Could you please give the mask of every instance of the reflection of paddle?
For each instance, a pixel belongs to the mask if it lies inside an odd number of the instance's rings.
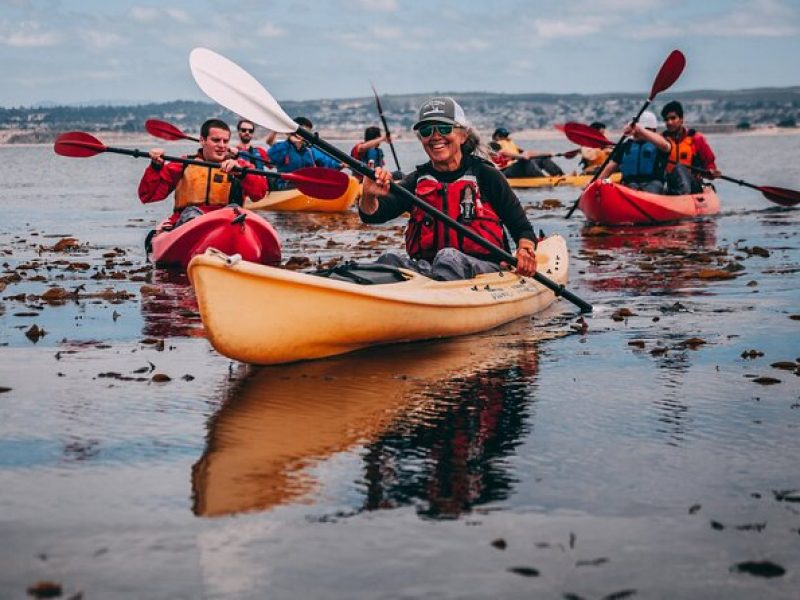
[[[198,138],[187,135],[181,130],[175,126],[167,122],[155,119],[148,119],[145,123],[145,127],[146,131],[155,137],[171,141],[184,140],[182,139],[199,142]]]
[[[716,176],[707,170],[689,165],[683,165],[691,170],[711,179],[718,178],[760,191],[765,198],[782,206],[794,206],[800,203],[800,192],[784,188],[769,186],[758,186],[745,181],[720,174]],[[570,141],[585,146],[599,148],[613,146],[614,144],[598,131],[584,124],[571,122],[565,125],[564,133]],[[676,165],[678,161],[670,161]]]
[[[321,199],[333,199],[341,196],[349,184],[349,177],[340,171],[315,167],[300,169],[291,173],[278,173],[248,168],[237,167],[237,170],[245,174],[251,173],[273,179],[280,179],[293,182],[301,192],[309,196]],[[101,153],[108,152],[136,157],[150,158],[148,152],[106,146],[99,140],[86,132],[69,132],[58,135],[53,148],[56,153],[63,156],[83,158],[95,156]],[[163,160],[218,169],[221,163],[164,155]]]
[[[371,85],[375,98],[378,112],[383,125],[387,141],[389,145],[396,165],[397,171],[401,171],[398,159],[391,137],[387,122],[384,116],[379,97],[374,85]]]
[[[196,48],[191,52],[190,62],[193,75],[200,88],[211,98],[223,106],[272,130],[285,133],[293,133],[349,166],[353,170],[371,179],[375,177],[374,170],[296,123],[289,117],[272,96],[257,80],[235,63],[208,49]],[[516,257],[490,242],[448,215],[438,210],[397,184],[390,183],[391,192],[406,199],[414,205],[489,251],[493,257],[512,265],[516,264]],[[537,272],[532,277],[556,294],[564,297],[585,312],[592,311],[591,305],[573,294],[565,288]]]
[[[678,50],[673,50],[662,65],[653,83],[649,96],[637,114],[631,121],[631,125],[635,125],[641,116],[651,103],[657,94],[669,88],[680,76],[685,66],[686,60],[683,54]],[[605,168],[611,159],[611,154],[609,154],[603,163],[594,173],[588,185],[594,182]],[[580,195],[574,202],[567,214],[565,218],[569,219],[578,206],[580,199]],[[626,136],[623,134],[616,144],[620,144],[625,141]]]

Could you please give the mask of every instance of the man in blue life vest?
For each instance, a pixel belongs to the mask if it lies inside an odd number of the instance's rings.
[[[289,133],[286,139],[271,146],[267,151],[267,156],[279,173],[289,173],[305,167],[323,167],[337,170],[342,169],[345,165],[316,148],[311,146],[301,137],[295,133]],[[313,127],[312,122],[304,117],[298,117],[293,120],[300,126],[310,131]],[[274,184],[276,189],[285,189],[293,187],[290,183],[282,180],[277,180]]]
[[[622,174],[622,183],[630,188],[658,194],[665,194],[666,166],[671,145],[664,137],[657,133],[658,124],[656,114],[646,110],[641,116],[637,124],[628,124],[623,132],[628,139],[622,144],[614,149],[611,159],[598,178],[602,180],[606,179],[618,169]]]

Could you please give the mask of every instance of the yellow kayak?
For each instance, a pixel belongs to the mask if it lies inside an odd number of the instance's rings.
[[[589,184],[593,175],[564,175],[562,176],[536,177],[526,178],[508,178],[507,180],[512,188],[530,188],[571,186],[578,187],[583,187]],[[611,177],[612,182],[618,182],[621,178],[621,173],[614,173]]]
[[[261,200],[253,202],[248,199],[245,203],[244,207],[250,210],[263,210],[309,212],[344,212],[350,209],[360,195],[361,185],[357,179],[350,175],[348,187],[341,197],[329,200],[319,199],[308,196],[296,189],[283,190],[270,192]]]
[[[502,432],[487,426],[509,409],[497,383],[508,368],[532,380],[538,375],[538,341],[554,337],[546,332],[501,328],[492,332],[443,342],[380,349],[318,361],[248,370],[243,380],[228,388],[220,409],[209,421],[206,448],[192,470],[193,508],[195,515],[209,517],[264,510],[291,503],[311,501],[322,486],[315,473],[316,467],[335,456],[359,446],[373,444],[398,428],[405,431],[415,427],[433,427],[453,410],[453,390],[469,389],[471,396],[484,398],[478,409],[470,413],[482,426],[471,428],[468,419],[461,423],[461,431],[449,426],[450,440],[436,436],[437,445],[462,444],[472,435],[471,449],[482,443],[491,444]],[[395,477],[389,473],[386,481],[375,481],[372,485],[389,495]]]
[[[188,270],[208,338],[216,350],[229,358],[253,364],[275,364],[340,354],[375,345],[469,334],[487,330],[507,322],[542,311],[556,299],[553,292],[531,278],[523,278],[511,272],[484,274],[469,280],[440,282],[409,271],[400,271],[405,280],[393,283],[365,285],[255,264],[210,250],[193,258]],[[568,272],[568,253],[565,240],[559,236],[551,236],[541,241],[537,250],[538,270],[558,284],[566,284]]]

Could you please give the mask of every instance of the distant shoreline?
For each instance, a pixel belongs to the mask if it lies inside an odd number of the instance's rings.
[[[145,133],[123,133],[116,131],[89,132],[107,145],[119,144],[128,145],[139,145],[146,148],[168,146],[174,142],[157,139]],[[712,135],[758,136],[800,135],[800,128],[790,128],[769,126],[728,132],[716,132]],[[52,145],[53,140],[43,141],[14,141],[14,138],[24,138],[34,133],[29,130],[15,129],[0,130],[0,146],[29,146]],[[513,139],[522,140],[564,140],[564,135],[558,130],[524,129],[512,132]],[[349,141],[354,143],[362,139],[363,131],[329,130],[323,128],[319,130],[319,135],[324,139],[335,141]],[[416,137],[410,132],[394,132],[393,140],[403,141],[412,140]],[[256,145],[264,145],[263,141],[266,136],[267,130],[258,127],[255,138]],[[478,131],[483,142],[490,141],[491,131]],[[608,131],[607,136],[613,140],[622,133],[617,131]],[[697,129],[702,132],[702,125]]]

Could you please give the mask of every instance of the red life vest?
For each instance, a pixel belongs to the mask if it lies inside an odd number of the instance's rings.
[[[460,178],[451,183],[442,183],[429,174],[422,175],[418,178],[415,191],[417,196],[493,244],[502,248],[504,242],[502,222],[490,204],[481,200],[479,186],[470,168]],[[451,227],[434,219],[418,207],[413,206],[405,233],[406,249],[410,258],[431,260],[441,248],[452,247],[458,249],[466,254],[482,258],[486,257],[490,252]]]

